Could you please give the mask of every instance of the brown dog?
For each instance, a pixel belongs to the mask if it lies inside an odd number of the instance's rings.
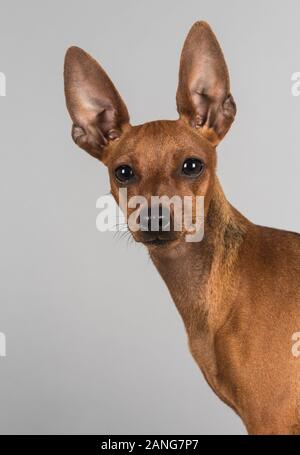
[[[205,196],[205,235],[201,242],[185,242],[184,232],[137,231],[132,233],[136,241],[141,241],[148,247],[151,258],[166,283],[185,324],[191,352],[209,384],[218,396],[236,411],[251,434],[300,434],[300,361],[292,353],[292,334],[300,330],[300,236],[296,234],[254,225],[229,204],[223,193],[216,175],[216,146],[229,129],[236,112],[235,103],[230,93],[229,78],[224,57],[214,34],[205,22],[196,22],[190,31],[184,45],[181,58],[177,102],[180,118],[175,121],[156,121],[137,126],[131,126],[127,109],[116,89],[99,64],[80,48],[72,47],[67,51],[65,63],[65,90],[67,106],[73,122],[72,136],[76,144],[108,166],[112,193],[118,203],[118,189],[126,186],[129,196],[142,195],[148,199],[153,195]],[[142,220],[148,223],[152,216],[149,210]],[[159,216],[160,227],[164,222],[164,215]]]

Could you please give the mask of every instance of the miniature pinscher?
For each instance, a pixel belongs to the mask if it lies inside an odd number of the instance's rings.
[[[216,175],[216,148],[229,129],[235,117],[236,107],[230,88],[229,76],[223,53],[213,32],[206,22],[196,22],[188,34],[182,50],[176,99],[179,119],[174,121],[160,120],[132,127],[124,102],[106,73],[92,57],[78,47],[69,47],[65,60],[65,91],[67,107],[73,123],[72,136],[76,144],[106,165],[110,176],[111,193],[119,204],[119,188],[126,188],[128,197],[142,195],[148,200],[154,195],[204,197],[204,238],[199,242],[186,242],[185,230],[163,229],[169,222],[163,211],[159,211],[158,219],[159,229],[142,229],[132,232],[134,239],[147,247],[152,260],[167,286],[185,325],[192,354],[214,392],[240,416],[250,434],[300,434],[300,361],[292,353],[292,335],[300,329],[300,236],[294,233],[255,225],[242,215],[227,201]],[[140,211],[140,223],[148,226],[153,214],[150,209]],[[172,207],[169,214],[172,220]]]

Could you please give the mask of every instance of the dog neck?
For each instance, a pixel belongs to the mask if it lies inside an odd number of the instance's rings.
[[[248,227],[249,221],[233,208],[226,199],[218,180],[216,179],[205,222],[205,231],[203,240],[199,242],[187,242],[183,240],[179,248],[170,254],[166,254],[161,250],[150,251],[151,258],[166,284],[184,323],[190,339],[202,333],[214,333],[225,321],[230,311],[233,293],[238,286],[234,279],[234,271],[237,257]]]

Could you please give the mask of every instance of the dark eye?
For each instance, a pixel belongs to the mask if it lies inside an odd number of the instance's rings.
[[[115,171],[115,175],[117,180],[122,183],[126,183],[133,179],[135,175],[133,170],[130,166],[126,165],[120,165]]]
[[[189,158],[184,161],[182,168],[182,174],[193,177],[199,176],[203,171],[205,166],[203,161],[195,158]]]

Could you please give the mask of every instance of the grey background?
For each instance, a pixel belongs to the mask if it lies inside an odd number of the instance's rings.
[[[184,328],[166,289],[143,248],[114,238],[112,233],[98,233],[95,226],[97,198],[110,190],[105,167],[75,147],[70,138],[70,121],[65,108],[62,81],[62,64],[66,48],[73,43],[81,46],[97,58],[110,75],[126,101],[134,124],[160,118],[176,118],[175,97],[179,57],[184,38],[194,21],[205,18],[212,26],[222,45],[230,70],[233,94],[238,106],[237,120],[219,149],[219,175],[229,201],[256,223],[300,231],[299,196],[300,141],[299,134],[300,98],[291,96],[291,74],[300,70],[300,5],[298,1],[178,1],[51,1],[1,1],[0,5],[0,70],[7,76],[7,97],[0,99],[1,132],[0,201],[1,207],[0,242],[0,330],[7,336],[7,358],[0,358],[0,433],[197,434],[244,434],[245,430],[238,417],[215,396],[206,383],[188,351]]]

